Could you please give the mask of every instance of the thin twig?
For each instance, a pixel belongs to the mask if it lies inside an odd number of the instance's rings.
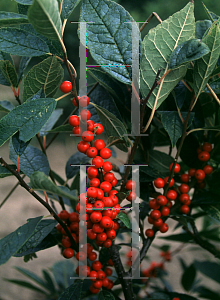
[[[141,27],[140,30],[140,32],[143,30],[153,17],[157,17],[155,18],[160,22],[158,23],[162,23],[162,20],[157,13],[153,12],[151,14]]]

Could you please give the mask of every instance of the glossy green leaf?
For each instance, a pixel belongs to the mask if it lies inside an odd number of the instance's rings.
[[[158,112],[161,116],[161,121],[170,138],[172,146],[173,147],[175,147],[177,140],[182,136],[183,130],[183,124],[177,111],[164,111],[162,112]],[[189,127],[194,117],[194,113],[191,113],[190,116],[188,124]],[[182,112],[181,114],[184,120],[185,120],[187,116],[187,112]]]
[[[78,172],[79,174],[79,166],[74,167],[76,166],[73,165],[87,164],[90,159],[89,157],[82,153],[78,152],[77,152],[71,156],[68,160],[66,164],[65,170],[66,176],[69,179],[73,178]]]
[[[11,12],[0,11],[0,27],[7,27],[13,25],[18,25],[22,24],[29,23],[27,16]]]
[[[130,220],[126,214],[122,212],[120,212],[117,214],[117,218],[120,219],[127,228],[131,229],[131,225]]]
[[[169,167],[172,162],[173,162],[173,158],[165,153],[161,152],[157,150],[150,150],[149,153],[149,166],[161,173],[164,177],[169,175]],[[149,167],[143,167],[147,169]]]
[[[42,136],[47,135],[49,130],[51,130],[57,121],[63,113],[63,109],[59,108],[59,109],[54,110],[51,115],[47,122],[44,125],[41,129],[40,131],[40,135]]]
[[[18,83],[17,73],[16,72],[15,68],[10,61],[6,60],[2,61],[1,59],[0,64],[0,69],[1,73],[4,77],[8,83],[8,85],[13,87],[17,87]]]
[[[21,105],[16,107],[0,120],[0,146],[4,144],[8,139],[18,131],[20,132],[19,137],[22,141],[26,142],[28,141],[39,132],[42,127],[46,122],[49,118],[56,106],[56,101],[52,98],[48,98],[46,99],[42,99],[32,100],[25,103]]]
[[[62,24],[59,12],[59,8],[58,1],[50,0],[34,0],[33,5],[29,8],[28,13],[28,18],[31,24],[32,24],[36,31],[50,39],[53,40],[61,39],[62,33]]]
[[[194,61],[202,57],[210,52],[210,51],[209,47],[198,39],[192,39],[187,41],[186,41],[175,48],[171,55],[170,54],[169,63],[169,67],[170,69],[174,69],[182,64],[185,64],[191,62],[189,61]]]
[[[31,57],[26,56],[28,57],[23,56],[21,59],[19,66],[18,75],[18,82],[20,82],[21,81],[24,74],[24,72],[26,69],[31,59]]]
[[[205,87],[208,82],[210,76],[214,70],[218,60],[220,53],[220,31],[219,24],[218,22],[214,22],[211,27],[208,33],[202,40],[206,45],[210,48],[211,52],[207,54],[200,59],[196,61],[195,60],[194,69],[194,90],[197,96],[198,97],[200,93],[204,90]]]
[[[61,189],[54,184],[44,173],[40,172],[34,172],[30,177],[30,184],[33,190],[39,190],[49,192],[53,194],[58,195],[62,197],[65,197],[69,199],[74,201],[78,201],[78,198],[74,196],[73,195],[68,189],[65,190]]]
[[[48,296],[48,294],[43,290],[37,287],[31,283],[23,280],[13,279],[4,279],[5,281],[16,284],[17,285],[30,289],[37,292]]]
[[[68,18],[80,2],[82,0],[63,0],[62,9],[62,15],[64,19],[68,19]]]
[[[29,32],[23,29],[13,28],[7,27],[9,28],[1,28],[0,31],[0,50],[4,52],[9,53],[13,55],[26,56],[39,56],[44,55],[50,52],[48,47],[44,40],[40,39],[37,35],[31,32]]]
[[[12,136],[12,144],[15,151],[18,156],[21,156],[29,144],[30,142],[30,140],[26,142],[23,142],[23,141],[19,139],[19,132],[16,133],[16,134]]]
[[[98,300],[115,300],[115,296],[114,298],[113,294],[108,291],[104,290],[103,290],[99,292],[98,296]]]
[[[0,178],[4,178],[10,176],[14,175],[8,170],[4,167],[0,165]],[[14,170],[15,170],[18,168],[14,165],[8,165]]]
[[[64,72],[62,67],[58,61],[55,56],[51,56],[49,57],[33,67],[27,74],[24,80],[24,87],[23,98],[25,102],[28,98],[29,98],[35,94],[43,87],[44,93],[46,98],[52,97],[56,92],[60,84],[63,77]]]
[[[105,65],[102,69],[111,75],[111,76],[124,83],[129,84],[131,83],[131,70],[124,65],[132,65],[132,26],[131,22],[135,21],[124,8],[113,1],[105,0],[83,0],[79,22],[91,22],[86,25],[87,33],[87,46],[94,60],[100,65]],[[137,28],[137,32],[139,32],[138,27]]]
[[[50,166],[49,168],[49,163],[47,158],[42,151],[35,147],[29,145],[20,157],[19,165],[22,172],[29,177],[35,172],[38,171],[44,172],[47,176],[49,174]],[[17,155],[11,142],[10,141],[9,150],[9,157],[13,162],[13,163],[17,165]]]
[[[208,28],[209,29],[211,27],[212,23],[212,21],[208,20],[203,20],[201,21],[197,21],[196,24],[195,35],[197,39],[202,39],[204,35]]]
[[[7,113],[13,109],[14,107],[14,105],[10,102],[6,100],[2,100],[1,102],[0,100],[0,110],[1,112],[5,112]]]
[[[207,8],[203,2],[202,2],[204,9],[207,14],[207,15],[212,22],[213,22],[219,19],[219,16],[212,12]]]
[[[190,266],[186,268],[186,269],[182,275],[181,279],[181,283],[183,287],[186,291],[190,291],[194,283],[196,276],[196,270],[194,264],[191,264]]]
[[[10,258],[12,256],[21,248],[34,233],[35,230],[42,218],[42,216],[34,218],[30,219],[29,219],[27,223],[21,226],[11,233],[0,240],[0,254],[1,252],[0,260],[0,264],[3,264],[7,262]]]
[[[168,64],[170,55],[177,46],[194,37],[195,27],[194,12],[193,14],[194,6],[191,2],[181,10],[151,30],[149,32],[145,37],[142,43],[142,49],[141,53],[142,55],[140,64],[141,76],[140,86],[143,98],[147,96],[155,80],[156,75],[159,69],[162,68],[161,76],[168,71]],[[187,66],[181,64],[181,66],[171,71],[154,91],[148,101],[148,106],[152,108],[156,99],[158,99],[157,108],[158,108],[181,79],[186,74]]]
[[[73,127],[71,125],[67,124],[63,125],[62,125],[55,128],[47,132],[53,133],[60,132],[72,132]]]
[[[81,299],[81,295],[82,291],[83,281],[78,279],[69,287],[59,296],[57,300],[70,300],[74,299],[75,300],[79,300]]]
[[[128,146],[128,140],[127,136],[123,136],[127,134],[127,133],[126,129],[121,121],[114,116],[116,115],[114,115],[107,110],[93,103],[90,103],[94,106],[99,117],[101,122],[105,129],[105,131],[108,137],[113,136],[123,140],[126,141],[126,142]]]

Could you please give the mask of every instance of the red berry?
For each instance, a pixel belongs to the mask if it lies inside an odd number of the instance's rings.
[[[167,198],[171,200],[175,200],[177,197],[177,192],[174,190],[169,190],[166,195]]]
[[[190,199],[188,194],[183,193],[183,195],[182,193],[179,197],[180,202],[184,204],[186,204],[186,202]]]
[[[95,139],[94,146],[98,149],[96,150],[100,150],[104,148],[105,146],[105,142],[101,139],[97,139],[96,141]]]
[[[148,220],[149,224],[153,224],[154,223],[154,219],[150,216],[148,216]]]
[[[94,129],[94,123],[96,123],[92,120],[87,120],[87,129],[88,131],[92,131],[93,133]]]
[[[92,177],[93,178],[97,177],[98,173],[98,170],[94,167],[92,166],[88,168],[87,171],[88,176]]]
[[[183,214],[188,214],[190,211],[190,207],[189,209],[188,205],[182,205],[180,209]]]
[[[129,201],[135,200],[137,196],[135,192],[131,191],[130,194],[125,198]]]
[[[189,174],[182,174],[181,177],[181,181],[185,183],[188,183],[189,181]]]
[[[69,117],[69,124],[74,127],[77,126],[79,126],[79,117],[77,115],[73,115]]]
[[[145,231],[145,235],[148,237],[153,237],[154,235],[154,231],[152,229],[148,229]]]
[[[104,231],[104,228],[102,227],[101,226],[99,223],[95,223],[94,225],[93,223],[92,230],[96,233],[100,233]]]
[[[93,230],[91,229],[87,229],[87,235],[89,239],[94,240],[96,239],[97,233],[93,232]]]
[[[111,183],[113,188],[114,187],[117,185],[117,180],[114,176],[114,178]]]
[[[202,147],[204,151],[210,152],[212,149],[212,144],[211,144],[207,142],[205,142]]]
[[[104,130],[104,126],[103,128],[102,124],[98,123],[95,123],[94,126],[94,132],[96,135],[100,135]]]
[[[164,216],[168,216],[170,212],[170,211],[169,207],[165,206],[163,208],[162,206],[161,215]]]
[[[83,251],[79,251],[76,255],[76,259],[79,261],[83,261],[87,259],[87,254],[84,252]]]
[[[102,284],[103,282],[103,287],[107,287],[109,284],[109,279],[107,277],[103,279]],[[103,245],[105,243],[104,241]]]
[[[161,225],[162,227],[163,221],[160,217],[159,219],[156,219],[153,224],[154,226],[159,228]]]
[[[108,238],[105,242],[104,240],[103,247],[107,248],[111,247],[112,243],[113,242],[109,239]]]
[[[112,269],[108,267],[107,268],[106,266],[105,273],[107,276],[111,276],[112,274]]]
[[[97,289],[100,289],[102,286],[102,280],[97,280],[93,282],[93,287]]]
[[[91,281],[95,281],[98,277],[98,275],[96,271],[94,270],[92,270],[89,275]],[[93,278],[92,279],[92,277],[93,277]]]
[[[71,248],[67,248],[65,249],[64,249],[62,253],[64,257],[68,259],[73,257],[74,255],[74,250]]]
[[[63,220],[67,220],[69,218],[69,214],[66,210],[62,210],[59,214],[60,219]]]
[[[108,230],[107,233],[107,237],[111,240],[115,239],[116,235],[116,233],[114,229],[110,229],[112,230]]]
[[[171,300],[179,300],[181,299],[176,297]]]
[[[191,170],[190,168],[188,172],[189,176],[193,177],[194,175],[195,177],[196,169],[195,168],[191,168]]]
[[[172,178],[170,182],[169,187],[172,187],[173,186],[175,182],[173,178]],[[168,176],[164,178],[164,180],[165,184],[166,184],[169,178]]]
[[[69,214],[69,221],[72,222],[79,222],[79,217],[78,213],[74,212],[73,212]]]
[[[109,283],[107,287],[105,288],[109,289],[112,289],[114,285],[114,282],[113,281],[109,279]]]
[[[198,156],[199,160],[202,161],[208,161],[210,159],[210,155],[209,152],[205,151],[202,151]]]
[[[96,223],[100,222],[102,219],[103,218],[101,212],[97,211],[95,211],[91,213],[90,218],[91,222]]]
[[[60,90],[64,93],[67,93],[71,91],[72,89],[72,83],[69,81],[66,81],[62,82],[60,86]]]
[[[89,143],[84,141],[80,141],[77,145],[77,147],[78,151],[82,153],[86,153],[86,152],[90,146],[89,147]]]
[[[91,142],[94,138],[94,136],[93,132],[89,131],[84,131],[82,134],[82,139],[87,142]],[[96,147],[95,149],[97,150]]]
[[[208,175],[212,173],[213,171],[213,167],[209,165],[206,165],[203,169],[204,172],[206,172],[204,173]]]
[[[109,159],[111,156],[111,150],[108,148],[102,148],[100,151],[100,156],[104,159]]]
[[[180,169],[180,166],[177,162],[174,169],[174,173],[179,173]],[[170,172],[173,166],[173,163],[172,163],[169,168]]]
[[[100,200],[104,197],[104,193],[102,189],[101,191],[100,187],[97,192],[97,199],[101,199]]]
[[[97,188],[95,187],[89,187],[87,190],[87,197],[90,198],[91,197],[92,198],[96,198],[97,196]]]
[[[156,188],[163,188],[165,184],[164,180],[162,178],[158,178],[154,180],[154,184]]]
[[[157,203],[162,206],[166,205],[167,203],[167,198],[165,196],[161,195],[160,195],[155,199],[157,199]]]
[[[153,220],[158,219],[161,217],[161,212],[158,210],[153,210],[150,214],[150,216]]]
[[[82,130],[81,127],[77,126],[75,126],[72,131],[73,134],[76,135],[81,135],[82,134]]]
[[[107,162],[104,162],[102,167],[105,172],[110,172],[112,169],[112,165],[109,161],[105,161]]]
[[[68,237],[67,236],[63,236],[65,237],[62,239],[62,244],[64,248],[70,248],[71,247],[71,243]]]
[[[184,183],[180,185],[179,188],[180,192],[183,193],[188,193],[189,189],[189,186],[186,184]]]
[[[107,216],[103,216],[100,222],[100,225],[104,228],[111,228],[112,226],[112,219],[111,218]]]
[[[106,207],[113,207],[113,200],[109,197],[103,197],[102,200],[105,208]]]
[[[99,187],[100,183],[100,180],[97,178],[92,178],[94,179],[90,180],[89,185],[92,187]]]
[[[159,231],[162,233],[163,233],[167,232],[169,228],[168,224],[164,223],[160,226],[162,227],[159,227]]]
[[[90,99],[89,98],[89,97],[85,95],[77,98],[79,98],[79,106],[84,107],[88,106],[89,104]]]
[[[88,109],[84,109],[80,112],[81,120],[85,121],[90,119],[91,118],[91,114],[89,110]]]
[[[195,174],[195,178],[198,180],[203,180],[205,177],[205,172],[203,170],[199,169],[197,170],[196,170]]]
[[[112,187],[111,183],[107,182],[108,181],[103,181],[100,185],[100,189],[104,191],[105,192],[109,192],[110,191]]]
[[[128,180],[125,186],[126,189],[129,190],[133,190],[134,191],[136,187],[136,182],[132,180]]]
[[[94,147],[89,147],[86,152],[86,154],[89,158],[93,158],[97,156],[97,152],[98,153],[96,148]]]
[[[98,261],[94,261],[92,264],[92,269],[96,271],[99,271],[102,267],[102,266],[101,262],[97,260]]]
[[[103,159],[99,156],[97,156],[93,158],[92,163],[93,166],[98,169],[99,167],[100,169],[103,165]],[[97,148],[95,148],[96,150],[97,152]]]
[[[149,207],[152,209],[159,209],[160,207],[160,205],[158,204],[156,199],[151,199],[149,202]]]
[[[99,293],[100,289],[95,288],[92,284],[89,288],[89,289],[92,294],[96,294]]]
[[[107,234],[104,232],[97,234],[96,240],[97,239],[99,241],[104,242],[107,238]]]

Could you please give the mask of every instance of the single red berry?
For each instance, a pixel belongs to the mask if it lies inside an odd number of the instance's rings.
[[[66,235],[62,240],[62,244],[64,248],[70,248],[71,247],[71,243],[68,237]]]
[[[154,180],[154,184],[156,188],[163,188],[165,184],[164,180],[162,178],[158,178]]]
[[[66,210],[62,210],[59,214],[60,219],[63,220],[67,220],[69,218],[69,214]]]
[[[152,209],[159,209],[160,207],[160,203],[159,205],[156,199],[151,199],[149,202],[149,207]]]
[[[148,216],[148,222],[149,224],[153,224],[154,223],[154,219],[150,216]]]
[[[183,195],[182,193],[179,197],[180,202],[184,204],[186,204],[189,199],[190,199],[188,194],[183,193]]]
[[[107,248],[111,247],[112,243],[113,242],[109,239],[108,238],[105,242],[104,240],[103,247]]]
[[[102,286],[102,280],[97,280],[93,282],[93,287],[97,289],[100,289]]]
[[[212,144],[207,142],[203,143],[203,147],[202,145],[203,151],[205,151],[210,152],[212,149]]]
[[[89,185],[91,187],[99,187],[100,183],[100,180],[97,178],[92,178],[94,179],[90,180]]]
[[[96,150],[100,150],[104,148],[105,146],[105,142],[101,139],[97,139],[96,141],[95,139],[94,146],[98,149]]]
[[[137,196],[135,192],[131,191],[130,194],[125,198],[129,201],[135,200]]]
[[[107,276],[111,276],[112,274],[112,269],[108,267],[107,268],[106,266],[105,273]]]
[[[99,271],[102,267],[102,266],[101,262],[97,260],[98,261],[94,261],[92,264],[92,269],[96,271]]]
[[[183,193],[188,193],[189,189],[189,185],[188,185],[184,183],[180,185],[179,188],[180,192]]]
[[[87,229],[87,235],[89,239],[94,240],[96,239],[97,233],[93,232],[93,230],[91,229]]]
[[[208,175],[212,173],[213,171],[213,167],[209,165],[206,165],[203,169],[204,172],[206,172],[204,173]]]
[[[104,197],[103,196],[102,201],[104,205],[104,207],[113,207],[114,203],[113,205],[113,200],[109,197]]]
[[[89,275],[91,281],[95,281],[98,277],[98,275],[96,271],[94,270],[92,270]]]
[[[197,149],[197,154],[200,154],[202,151],[200,147],[198,148]]]
[[[107,238],[107,234],[104,232],[100,233],[98,233],[96,239],[99,241],[104,242]]]
[[[80,112],[81,120],[85,121],[90,119],[91,118],[91,114],[89,110],[88,109],[84,109]]]
[[[116,233],[114,229],[110,229],[112,230],[108,230],[106,233],[107,235],[107,239],[108,238],[111,240],[115,239],[116,235]]]
[[[159,231],[162,233],[163,233],[167,232],[169,228],[168,224],[164,223],[160,226],[162,227],[159,227]]]
[[[72,129],[72,133],[75,135],[81,135],[82,134],[82,130],[81,127],[77,126],[76,126]]]
[[[87,171],[88,176],[92,177],[93,178],[97,177],[98,173],[98,170],[94,167],[92,166],[88,168]]]
[[[56,228],[60,233],[62,229],[62,227],[59,223],[56,227]]]
[[[98,192],[96,187],[89,187],[87,190],[87,197],[90,198],[96,198],[97,196],[97,192]]]
[[[115,195],[113,194],[108,196],[112,199],[113,203],[113,206],[117,205],[119,200],[118,201],[118,197]]]
[[[79,214],[75,212],[73,212],[69,214],[69,221],[72,222],[79,222]]]
[[[114,284],[114,282],[113,281],[109,279],[109,283],[107,287],[106,288],[110,290],[111,289],[113,288]]]
[[[109,161],[105,161],[107,162],[104,162],[102,167],[105,172],[110,172],[112,169],[112,165]]]
[[[91,222],[96,223],[100,222],[102,219],[103,218],[101,212],[97,211],[95,211],[91,213],[90,218]]]
[[[88,203],[87,205],[86,203],[86,212],[87,214],[91,214],[93,211],[93,204],[92,203]]]
[[[94,225],[93,223],[92,230],[96,233],[100,233],[104,231],[104,228],[102,227],[101,226],[99,223],[95,223]]]
[[[69,93],[72,89],[72,83],[69,81],[65,81],[63,82],[62,82],[60,86],[60,90],[64,93]]]
[[[136,187],[136,182],[132,180],[128,180],[125,186],[126,189],[129,190],[133,190],[134,191]]]
[[[164,216],[168,216],[170,212],[170,210],[167,206],[163,206],[165,207],[162,207],[161,211],[161,215]]]
[[[169,190],[166,195],[167,198],[171,200],[175,200],[177,197],[177,192],[174,190]]]
[[[105,192],[110,192],[110,191],[112,188],[112,186],[110,182],[104,181],[100,184],[100,189],[104,191]]]
[[[94,129],[94,123],[96,123],[92,120],[87,120],[87,129],[88,131],[92,131],[93,133]]]
[[[109,259],[107,263],[107,265],[112,266],[114,266],[114,264],[112,260],[113,259]]]
[[[108,148],[102,148],[100,151],[100,156],[104,159],[109,159],[111,156],[111,150]]]
[[[97,199],[101,200],[104,196],[104,194],[103,189],[102,191],[99,187],[97,193]]]
[[[95,123],[94,126],[94,132],[96,135],[100,135],[104,130],[104,129],[103,125],[99,123]]]
[[[82,134],[82,139],[87,142],[91,142],[94,138],[94,136],[93,132],[89,131],[84,131]],[[95,149],[97,150],[96,147]]]
[[[154,235],[154,231],[152,229],[148,229],[145,231],[145,235],[148,237],[153,237]]]
[[[195,174],[195,178],[198,180],[203,180],[205,177],[205,172],[203,170],[199,169],[197,170],[196,170]]]
[[[209,152],[205,151],[202,151],[198,156],[199,160],[202,161],[208,161],[210,159],[210,155]]]
[[[90,146],[89,147],[89,143],[84,141],[80,141],[77,145],[77,147],[78,151],[82,153],[86,153],[86,152]]]
[[[90,158],[94,158],[97,156],[97,152],[98,153],[96,148],[94,147],[89,147],[86,152],[86,155]]]
[[[190,207],[189,209],[188,205],[184,204],[185,205],[182,205],[180,209],[183,214],[188,214],[190,211]]]
[[[102,283],[103,285],[101,286],[106,287],[109,285],[109,279],[107,277],[103,279]],[[104,241],[103,245],[105,243]]]
[[[165,196],[161,195],[157,196],[156,200],[157,198],[157,203],[161,206],[163,206],[167,204],[167,198]]]
[[[74,255],[74,250],[71,248],[67,248],[65,249],[64,249],[62,253],[64,257],[68,259],[73,257]]]
[[[153,220],[158,219],[161,217],[161,212],[158,210],[153,210],[150,214],[150,216]]]
[[[185,183],[188,183],[189,181],[189,174],[182,174],[181,177],[181,181]]]
[[[172,178],[170,182],[169,187],[172,187],[173,186],[175,182],[173,178]],[[168,181],[169,177],[168,176],[164,178],[165,185]]]
[[[117,180],[115,176],[111,183],[113,188],[114,187],[116,186],[118,181]]]
[[[79,251],[76,255],[76,259],[79,261],[85,261],[87,258],[87,254],[85,252],[81,251]]]
[[[79,265],[76,269],[76,273],[78,276],[80,271],[83,277],[84,275],[85,277],[89,276],[91,271],[89,266],[83,265]]]
[[[191,168],[191,170],[190,168],[188,172],[189,176],[194,177],[196,172],[196,169],[195,168]]]
[[[100,222],[100,225],[104,228],[111,228],[112,226],[112,219],[111,218],[107,216],[103,216]]]
[[[77,126],[79,126],[79,117],[77,115],[73,115],[69,117],[69,124],[74,127]]]
[[[153,224],[154,226],[159,228],[161,225],[162,227],[163,221],[160,217],[159,219],[156,219]]]
[[[92,284],[89,288],[90,292],[93,294],[98,294],[100,291],[100,289],[95,288]]]
[[[88,106],[89,104],[90,99],[89,98],[89,97],[85,95],[77,98],[79,98],[79,106],[84,107]]]
[[[85,243],[81,249],[81,251],[83,251],[87,253],[88,254],[92,252],[93,248],[93,247],[90,243],[86,243],[86,245]],[[86,249],[87,247],[87,251]]]
[[[77,103],[74,97],[72,100],[73,105],[77,107]],[[79,97],[78,98],[79,100]]]
[[[103,165],[103,159],[99,156],[97,156],[93,158],[92,163],[93,166],[98,169],[99,167],[100,169]],[[97,152],[97,148],[95,148],[96,150]]]
[[[174,169],[174,173],[179,173],[180,169],[180,166],[177,162]],[[172,163],[169,168],[170,172],[173,166],[173,163]]]

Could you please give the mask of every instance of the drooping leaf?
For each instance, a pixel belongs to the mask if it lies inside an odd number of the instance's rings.
[[[62,189],[56,186],[44,173],[40,172],[34,172],[30,177],[30,184],[33,190],[39,190],[49,192],[53,194],[58,195],[62,197],[65,197],[71,200],[76,201],[79,199],[73,195],[70,191],[68,193],[68,189]]]
[[[210,51],[209,47],[198,39],[192,39],[187,41],[186,41],[175,48],[171,55],[170,54],[169,63],[169,67],[170,69],[174,69],[179,66],[183,64],[188,63],[191,61],[194,61],[202,57],[210,52]]]
[[[211,52],[207,54],[203,57],[198,60],[195,61],[194,68],[194,89],[197,96],[198,97],[200,93],[204,90],[205,87],[208,82],[209,78],[213,71],[217,63],[219,57],[220,51],[220,31],[219,24],[218,22],[214,22],[210,28],[207,34],[202,40],[209,48]]]
[[[16,13],[10,12],[1,11],[0,14],[0,27],[9,27],[9,26],[22,24],[29,23],[27,16]]]
[[[47,122],[44,125],[41,129],[40,131],[40,135],[42,136],[47,135],[49,130],[51,130],[57,121],[63,113],[63,109],[59,108],[59,109],[54,110],[51,115]]]
[[[131,227],[130,220],[127,215],[122,212],[120,212],[117,214],[117,218],[121,220],[126,227],[130,229]]]
[[[42,99],[32,100],[22,104],[22,105],[16,107],[0,120],[0,146],[4,144],[8,139],[18,131],[20,132],[19,137],[22,141],[26,142],[30,140],[33,136],[39,132],[42,127],[46,122],[52,113],[56,106],[56,101],[52,98],[48,98],[46,99]]]
[[[203,261],[199,261],[195,260],[194,263],[196,269],[209,278],[210,278],[219,283],[220,283],[220,279],[218,275],[220,270],[220,264],[216,262]]]
[[[29,63],[31,59],[31,57],[26,56],[28,57],[26,57],[24,55],[21,59],[18,72],[18,82],[20,82],[24,74],[24,72]]]
[[[16,251],[16,254],[21,254],[28,251],[30,249],[32,249],[39,245],[43,240],[53,229],[57,223],[57,221],[51,219],[49,220],[41,220],[41,221],[37,226],[35,229],[35,230],[32,235],[18,251]]]
[[[131,74],[130,69],[125,66],[126,65],[130,66],[132,63],[132,25],[133,19],[127,11],[123,7],[112,1],[106,0],[83,0],[80,17],[80,22],[95,22],[93,23],[87,23],[86,29],[87,39],[87,46],[94,60],[100,65],[106,65],[102,69],[111,75],[111,76],[124,83],[129,84],[131,83]],[[136,27],[138,33],[139,32],[138,27]],[[138,37],[136,37],[138,42],[139,41]]]
[[[12,140],[12,144],[15,151],[18,156],[21,156],[29,144],[30,142],[30,140],[26,142],[23,142],[23,141],[19,139],[19,132],[17,132],[14,136],[13,134]]]
[[[212,23],[212,21],[208,20],[203,20],[201,21],[197,21],[196,24],[195,35],[197,39],[202,39],[204,35],[208,28],[209,29],[211,27]]]
[[[31,32],[29,32],[23,29],[13,28],[7,27],[9,28],[0,28],[0,50],[4,52],[9,53],[13,55],[26,56],[40,56],[50,52],[47,44],[35,34]]]
[[[8,83],[8,85],[13,87],[17,87],[18,83],[18,80],[16,71],[14,67],[10,61],[6,60],[2,61],[1,59],[0,64],[0,69],[1,73],[4,77]]]
[[[17,285],[30,289],[37,292],[45,295],[48,296],[48,294],[43,290],[29,282],[23,280],[13,279],[4,279],[5,281],[16,284]]]
[[[196,276],[196,270],[194,264],[192,264],[188,267],[187,268],[182,275],[181,279],[181,283],[184,288],[186,291],[190,291],[194,283]]]
[[[29,98],[35,94],[43,87],[44,93],[46,98],[52,97],[56,92],[60,84],[63,77],[64,72],[63,69],[57,59],[53,56],[51,56],[41,62],[33,67],[27,74],[24,80],[24,88],[23,97],[24,101],[25,101]]]
[[[50,0],[34,0],[33,5],[29,8],[28,13],[28,18],[31,24],[32,24],[36,31],[52,40],[56,39],[54,40],[61,39],[62,33],[62,24],[60,16],[59,11],[58,1]]]
[[[77,280],[61,294],[57,300],[70,300],[74,299],[75,300],[79,300],[81,299],[81,295],[82,291],[83,281],[77,279]]]
[[[115,300],[115,298],[112,293],[108,292],[110,291],[103,290],[101,291],[100,292],[98,296],[98,300]]]
[[[52,294],[56,293],[56,288],[55,286],[51,275],[47,270],[43,269],[42,272],[45,280],[47,284],[47,286],[49,290]]]
[[[20,161],[19,163],[20,169],[23,173],[29,177],[36,171],[40,171],[48,175],[50,169],[48,160],[46,156],[39,149],[29,145],[20,157]],[[17,155],[12,144],[13,143],[10,143],[9,148],[9,157],[16,165],[17,163]]]
[[[29,219],[27,223],[21,226],[11,233],[0,240],[0,250],[1,254],[0,259],[0,264],[3,264],[7,262],[10,258],[12,256],[20,249],[33,234],[37,226],[41,220],[42,216],[34,218],[30,219]]]
[[[175,147],[177,140],[182,136],[183,130],[183,124],[177,111],[160,111],[162,112],[158,112],[161,116],[161,120],[163,125],[165,129],[169,135],[171,141],[172,147]],[[191,113],[190,116],[188,124],[188,128],[189,127],[194,117],[195,113]],[[182,112],[181,114],[183,118],[183,120],[185,120],[187,116],[187,112]]]
[[[6,100],[2,100],[1,102],[0,100],[0,111],[3,112],[7,112],[11,111],[14,107],[14,105],[10,102]]]
[[[80,2],[82,0],[63,0],[62,9],[62,15],[64,19],[68,19],[68,18]]]
[[[189,3],[181,10],[151,30],[149,32],[145,37],[142,43],[142,53],[140,66],[141,72],[141,80],[140,85],[143,98],[147,96],[154,82],[157,72],[161,67],[164,71],[160,72],[160,77],[168,71],[168,63],[170,55],[177,46],[194,37],[195,27],[195,23],[193,11],[194,7],[193,3]],[[154,91],[148,101],[148,106],[152,108],[156,99],[158,98],[157,109],[185,74],[188,66],[182,65],[181,66],[171,71]]]

